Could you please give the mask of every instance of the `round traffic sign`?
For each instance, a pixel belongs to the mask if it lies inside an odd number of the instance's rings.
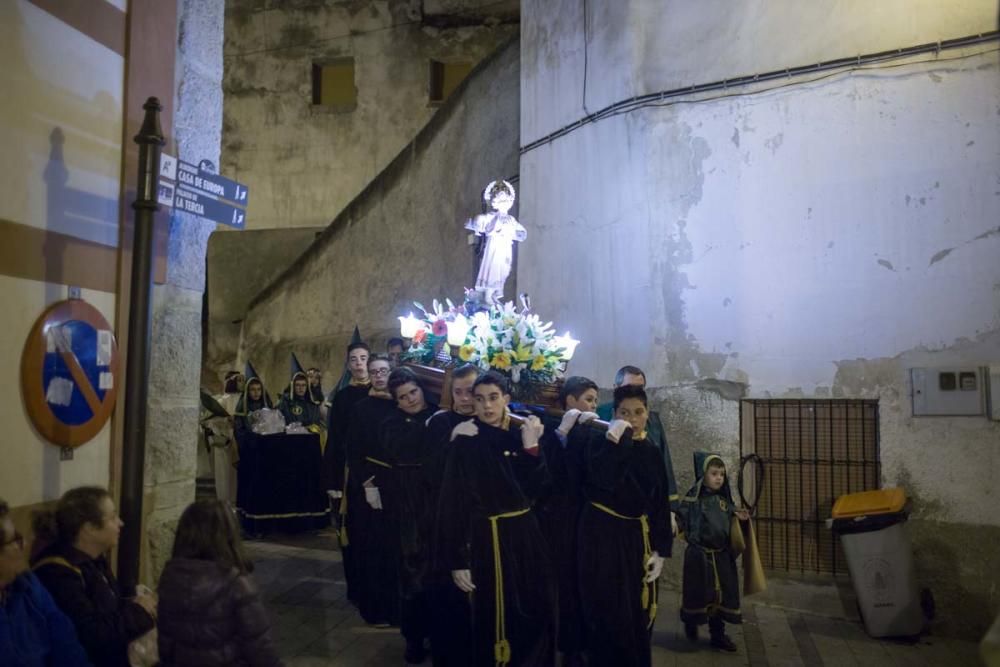
[[[21,365],[22,394],[27,413],[38,432],[53,444],[75,448],[92,439],[106,423],[113,409],[117,391],[118,369],[118,348],[112,329],[100,312],[86,301],[72,299],[55,303],[44,311],[32,328],[25,345]]]

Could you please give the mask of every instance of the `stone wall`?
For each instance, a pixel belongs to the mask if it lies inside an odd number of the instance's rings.
[[[692,483],[691,451],[716,448],[734,465],[739,451],[739,398],[877,398],[883,485],[903,485],[914,500],[913,534],[921,577],[939,598],[938,630],[975,636],[1000,609],[996,555],[973,546],[1000,539],[1000,517],[991,509],[1000,457],[1000,425],[983,417],[913,417],[910,404],[909,368],[955,363],[976,367],[1000,361],[1000,202],[999,57],[994,42],[834,74],[824,73],[660,102],[593,122],[521,155],[521,219],[536,235],[521,249],[518,286],[532,293],[536,309],[581,338],[573,369],[609,386],[616,367],[629,362],[646,368],[656,406],[664,416],[682,489]],[[622,99],[736,77],[996,30],[997,3],[881,2],[861,9],[853,2],[776,3],[673,2],[591,3],[588,17],[578,2],[531,0],[522,5],[522,147]]]
[[[480,194],[488,182],[517,172],[519,85],[519,48],[515,39],[479,65],[411,143],[351,202],[302,256],[253,300],[243,324],[239,363],[250,357],[273,393],[287,381],[288,355],[293,349],[303,364],[324,368],[328,386],[342,371],[345,348],[356,323],[367,341],[381,347],[389,336],[398,335],[398,316],[412,309],[413,299],[428,303],[434,298],[462,299],[462,288],[474,282],[474,259],[462,226],[468,217],[482,212]]]
[[[321,232],[323,228],[307,228],[264,230],[245,230],[238,233],[231,233],[220,229],[209,238],[207,253],[206,298],[207,315],[202,370],[202,386],[215,394],[221,392],[224,375],[227,370],[236,368],[242,322],[251,300],[296,260]]]
[[[185,213],[174,211],[170,224],[166,283],[154,286],[145,471],[143,581],[155,581],[169,556],[177,521],[185,506],[194,500],[197,462],[202,315],[206,246],[215,225]],[[223,0],[180,0],[179,15],[174,135],[179,158],[197,165],[204,158],[218,165],[222,119],[222,62]]]
[[[303,3],[250,0],[231,0],[227,3],[224,89],[223,172],[249,185],[251,200],[247,224],[249,229],[326,225],[384,169],[438,110],[428,100],[429,61],[477,63],[517,32],[517,8],[472,0],[424,3],[407,0],[364,2],[333,0]],[[340,58],[354,58],[357,108],[343,112],[312,104],[312,65]]]

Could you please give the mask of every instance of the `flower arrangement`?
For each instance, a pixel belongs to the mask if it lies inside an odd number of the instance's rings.
[[[448,299],[444,305],[435,300],[430,310],[414,301],[424,317],[400,318],[403,336],[412,339],[412,345],[403,358],[423,364],[432,364],[438,359],[445,344],[457,347],[457,356],[462,362],[473,363],[485,370],[495,370],[509,377],[519,398],[528,398],[542,385],[551,383],[561,376],[577,342],[567,336],[556,336],[551,322],[543,323],[537,315],[517,309],[513,302],[492,305],[485,309],[468,314],[468,305],[456,306]]]

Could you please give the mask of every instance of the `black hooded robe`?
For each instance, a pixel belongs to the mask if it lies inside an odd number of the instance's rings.
[[[364,479],[362,462],[370,443],[377,438],[378,430],[383,419],[395,410],[395,401],[385,396],[369,395],[357,402],[354,406],[343,441],[347,466],[357,473],[349,475],[339,509],[342,523],[340,531],[340,537],[348,599],[356,605],[366,621],[373,624],[394,622],[398,615],[395,611],[395,596],[387,603],[376,598],[368,582],[374,572],[379,572],[378,563],[370,560],[371,556],[379,557],[378,549],[372,555],[372,542],[379,543],[370,533],[373,511],[366,502],[362,483]]]
[[[628,430],[615,445],[604,434],[591,429],[585,447],[584,503],[579,522],[579,568],[582,609],[587,631],[587,651],[592,667],[648,667],[651,663],[651,631],[657,611],[657,581],[645,583],[645,564],[653,550],[666,559],[671,555],[672,536],[666,490],[667,484],[665,465],[657,447],[647,439],[633,440]]]
[[[547,547],[532,506],[550,481],[542,452],[532,455],[523,451],[519,433],[490,426],[476,420],[479,432],[476,436],[459,436],[451,443],[438,505],[437,562],[448,571],[469,569],[475,589],[472,595],[474,656],[473,665],[508,665],[541,667],[554,665],[556,624],[555,585],[550,568]]]
[[[730,534],[735,510],[728,475],[719,491],[713,491],[704,486],[703,481],[708,462],[713,459],[721,461],[721,457],[704,452],[694,452],[697,482],[682,499],[678,520],[688,545],[684,556],[681,619],[685,624],[698,625],[710,622],[714,625],[721,621],[734,624],[742,623],[739,583],[735,552],[732,547]]]
[[[425,423],[436,411],[436,406],[430,406],[413,416],[397,408],[382,421],[378,439],[379,449],[366,458],[366,478],[374,476],[373,483],[380,488],[385,521],[394,532],[386,549],[394,556],[400,606],[400,628],[408,642],[422,643],[429,635],[428,600],[427,595],[430,567],[430,545],[433,527],[433,519],[428,472],[424,470],[424,463],[430,464],[434,454],[424,436]]]

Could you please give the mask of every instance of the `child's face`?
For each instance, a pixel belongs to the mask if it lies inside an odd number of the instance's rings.
[[[627,421],[631,426],[635,436],[645,431],[648,418],[648,413],[645,405],[639,398],[628,398],[621,401],[615,413],[615,418]]]
[[[714,491],[719,490],[724,483],[726,474],[724,468],[718,467],[709,467],[705,474],[704,481],[705,486]]]

